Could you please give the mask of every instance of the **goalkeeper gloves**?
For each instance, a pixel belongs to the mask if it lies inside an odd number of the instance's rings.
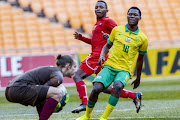
[[[68,94],[64,95],[64,97],[62,99],[57,105],[54,111],[56,113],[62,110],[69,100],[70,95]]]

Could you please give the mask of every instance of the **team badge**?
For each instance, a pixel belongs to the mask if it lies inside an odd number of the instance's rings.
[[[135,41],[137,44],[140,40],[140,38],[139,37],[135,37]]]

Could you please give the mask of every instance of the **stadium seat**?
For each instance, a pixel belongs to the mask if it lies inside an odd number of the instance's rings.
[[[3,45],[5,49],[11,49],[15,48],[15,40],[13,39],[15,39],[12,31],[10,32],[9,30],[8,33],[6,33],[4,32],[2,36],[3,40]]]
[[[50,31],[50,23],[48,19],[39,19],[38,22],[39,30],[40,34],[41,44],[42,46],[40,47],[53,47],[54,46],[54,42],[52,38],[52,35]]]
[[[64,36],[65,36],[64,31],[64,27],[60,24],[52,24],[51,27],[52,36],[54,40],[55,46],[54,44],[55,47],[62,46],[66,47],[67,45],[67,43]]]
[[[67,51],[67,47],[69,51],[88,51],[83,42],[78,41],[73,38],[74,29],[82,27],[86,33],[91,33],[94,25],[96,22],[96,17],[94,13],[94,7],[97,1],[98,0],[90,0],[92,1],[84,0],[17,0],[21,8],[12,8],[10,4],[16,0],[7,0],[6,4],[4,2],[0,4],[0,29],[2,41],[0,43],[0,47],[6,49],[16,48],[20,50],[20,49],[27,48],[32,49],[32,53],[47,52],[52,52],[57,50],[59,46],[65,46],[62,51]],[[127,11],[130,7],[135,6],[140,7],[142,14],[142,18],[139,24],[141,30],[148,36],[150,43],[156,44],[156,42],[160,43],[169,43],[173,44],[180,41],[180,15],[179,0],[106,0],[108,7],[109,11],[107,15],[112,19],[115,20],[118,25],[125,25],[127,22]],[[56,17],[59,23],[64,23],[62,24],[52,24],[47,20],[42,20],[37,17],[40,13],[42,16],[42,10],[44,13],[46,18],[52,18]],[[31,7],[33,13],[37,13],[35,14],[24,12],[22,8],[30,7]],[[64,29],[64,25],[68,23],[70,23],[72,29]],[[43,49],[51,47],[53,49]],[[78,46],[77,48],[71,46]],[[17,52],[20,53],[20,51]]]
[[[18,0],[19,5],[25,10],[29,10],[30,2],[30,0]]]
[[[81,27],[81,23],[79,15],[77,11],[74,12],[74,13],[70,15],[69,20],[69,21],[71,25],[71,27],[76,28],[74,29],[79,28]]]
[[[62,23],[66,23],[68,21],[68,17],[66,13],[56,13],[56,16],[59,22]]]
[[[29,14],[31,13],[27,14],[26,13],[25,21],[27,33],[28,41],[28,45],[30,48],[34,48],[41,47],[40,36],[38,25],[37,16],[34,14]]]
[[[15,34],[16,44],[16,48],[27,48],[28,46],[26,33],[17,33]]]
[[[0,49],[3,49],[3,42],[2,39],[3,41],[2,35],[1,33],[0,35]],[[0,31],[2,33],[1,30]]]
[[[41,13],[43,9],[41,0],[31,0],[30,3],[30,4],[32,11],[38,15],[41,15]]]

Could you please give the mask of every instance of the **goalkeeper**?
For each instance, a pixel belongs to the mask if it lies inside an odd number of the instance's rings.
[[[62,110],[64,106],[67,102],[68,101],[68,97],[64,96],[62,99],[62,94],[60,90],[56,87],[59,86],[63,81],[63,77],[72,77],[76,71],[76,62],[75,60],[72,56],[68,55],[63,55],[65,56],[59,55],[58,54],[56,63],[57,67],[49,66],[45,66],[36,68],[29,71],[17,77],[10,81],[9,82],[7,88],[6,86],[5,95],[7,100],[11,102],[19,103],[26,106],[30,105],[32,106],[36,106],[37,111],[39,115],[39,120],[46,120],[51,116],[54,111],[56,112]],[[58,106],[60,106],[59,109],[58,108],[57,110]]]

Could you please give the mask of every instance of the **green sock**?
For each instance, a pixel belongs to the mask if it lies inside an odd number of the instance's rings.
[[[95,106],[96,102],[95,102],[88,100],[87,106],[90,108],[93,108]]]
[[[118,102],[119,98],[114,97],[111,95],[109,99],[108,103],[113,106],[116,106],[117,102]]]
[[[107,119],[111,113],[114,109],[119,99],[120,98],[118,98],[111,96],[110,96],[107,107],[106,108],[104,114],[100,117],[105,118]]]

